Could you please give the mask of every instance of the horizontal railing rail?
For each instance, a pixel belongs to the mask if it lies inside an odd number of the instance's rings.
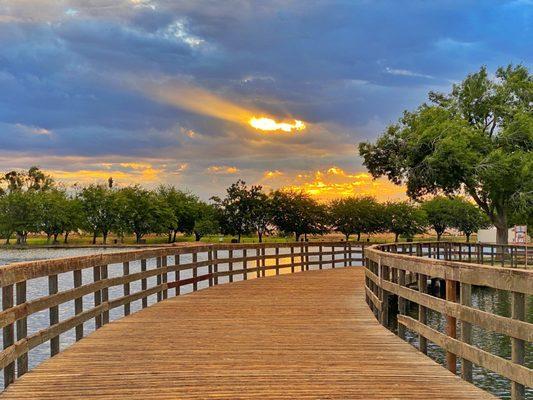
[[[529,255],[526,247],[444,242],[387,244],[370,246],[365,251],[365,284],[366,300],[378,320],[385,326],[396,331],[401,338],[406,339],[406,329],[418,335],[418,349],[427,355],[428,341],[445,350],[447,368],[456,374],[458,356],[461,360],[461,377],[469,382],[473,382],[473,364],[482,367],[510,380],[512,399],[525,399],[526,387],[533,387],[533,371],[525,365],[526,342],[533,342],[533,324],[526,322],[527,296],[533,295],[533,271],[526,268]],[[508,292],[512,300],[511,313],[509,317],[482,310],[472,304],[472,286],[482,286]],[[510,360],[477,347],[472,342],[472,326],[508,337],[511,343],[511,356]],[[445,321],[445,333],[427,323],[429,310],[441,314]],[[439,281],[444,287],[439,296],[428,292],[428,282]],[[416,319],[407,311],[418,308]]]
[[[0,354],[0,367],[4,373],[4,387],[8,386],[29,370],[29,352],[49,341],[51,357],[60,352],[60,336],[74,329],[75,340],[79,341],[85,336],[88,323],[93,321],[95,330],[110,322],[110,313],[122,308],[121,314],[117,318],[147,307],[154,302],[159,302],[169,297],[215,285],[265,276],[271,274],[292,273],[311,269],[334,268],[362,264],[364,257],[364,245],[352,242],[297,242],[291,243],[237,244],[203,244],[142,249],[113,253],[10,264],[0,267],[0,286],[2,290],[2,310],[0,314],[0,326],[2,330],[3,350]],[[42,312],[48,312],[47,324],[29,333],[28,320]]]

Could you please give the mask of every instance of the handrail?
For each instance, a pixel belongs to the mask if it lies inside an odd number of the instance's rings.
[[[141,301],[141,309],[149,306],[149,296],[156,296],[156,301],[160,302],[173,294],[180,295],[185,285],[195,291],[200,289],[200,283],[207,282],[208,287],[237,280],[264,277],[271,269],[277,274],[308,270],[312,268],[332,268],[351,265],[355,262],[363,263],[364,244],[328,241],[323,242],[268,243],[256,244],[204,244],[181,246],[169,246],[84,256],[17,263],[10,264],[0,267],[0,286],[2,290],[2,310],[0,314],[0,324],[3,334],[3,350],[0,354],[0,367],[4,372],[4,387],[8,386],[28,371],[28,352],[40,344],[50,341],[50,356],[60,352],[60,335],[74,328],[77,342],[84,337],[84,323],[94,319],[96,330],[109,322],[111,310],[122,307],[124,317],[132,312],[132,302]],[[28,316],[47,310],[49,315],[49,326],[34,333],[28,334]],[[48,295],[35,298],[27,298],[29,284],[43,278],[48,279]],[[73,316],[60,320],[59,306],[73,301]],[[59,290],[59,278],[72,273],[72,279],[67,289]],[[92,296],[93,306],[84,310],[83,296]],[[110,290],[120,290],[120,297],[110,298]],[[140,290],[132,291],[140,286]]]
[[[533,387],[533,371],[525,365],[525,342],[533,342],[533,324],[526,322],[526,296],[533,295],[533,270],[525,269],[526,261],[529,257],[524,246],[510,246],[448,242],[377,244],[365,249],[365,290],[367,303],[381,324],[391,329],[397,328],[396,334],[405,340],[407,329],[418,334],[418,349],[427,355],[427,342],[431,341],[445,351],[447,368],[456,374],[457,357],[462,358],[461,377],[469,382],[473,382],[472,365],[478,365],[510,380],[512,399],[525,399],[525,387]],[[472,304],[472,285],[484,286],[509,292],[512,299],[512,314],[509,318],[475,308]],[[488,331],[504,335],[511,339],[511,360],[504,359],[472,345],[472,325]],[[446,318],[446,332],[442,333],[427,324],[427,310],[438,312]],[[445,288],[440,297],[428,293],[428,279],[440,281]],[[408,315],[409,303],[418,307],[418,319]],[[461,328],[461,336],[456,335],[458,324]],[[391,301],[396,296],[397,302]],[[397,303],[397,307],[390,306]]]

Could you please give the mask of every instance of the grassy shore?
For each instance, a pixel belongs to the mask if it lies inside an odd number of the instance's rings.
[[[9,245],[5,245],[5,238],[0,247],[5,248],[30,247],[53,246],[61,247],[66,246],[72,247],[92,245],[92,236],[88,235],[70,235],[66,245],[61,237],[59,242],[54,244],[43,235],[33,235],[29,237],[25,246],[16,245],[16,240],[12,238]],[[126,236],[121,240],[112,235],[107,238],[106,246],[136,245],[134,236]],[[361,242],[375,243],[394,242],[394,235],[381,234],[368,237],[361,237]],[[143,244],[149,245],[168,244],[168,237],[165,235],[149,235],[144,238]],[[208,243],[229,243],[235,238],[231,236],[214,235],[203,237],[200,241]],[[294,236],[269,236],[263,238],[263,242],[270,243],[275,243],[290,242],[294,241]],[[309,237],[309,241],[332,240],[344,240],[344,236],[336,234],[330,234],[322,236],[313,236]],[[436,237],[431,235],[419,235],[414,238],[415,241],[436,241]],[[242,243],[258,243],[258,236],[244,236],[240,239]],[[450,235],[442,237],[442,241],[465,241],[464,236],[455,236]],[[194,236],[178,236],[175,242],[195,242]],[[96,246],[103,246],[103,241],[102,237],[97,237]],[[355,241],[356,237],[355,235],[350,238],[350,241]],[[472,243],[476,241],[475,236],[471,238]]]

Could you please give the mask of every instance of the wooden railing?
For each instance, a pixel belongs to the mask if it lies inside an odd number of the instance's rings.
[[[348,266],[363,262],[364,246],[353,242],[300,242],[294,243],[193,245],[184,247],[172,246],[77,257],[10,264],[0,268],[0,286],[2,290],[2,310],[0,314],[0,322],[3,332],[3,350],[0,354],[0,367],[4,372],[5,388],[29,370],[28,352],[44,343],[50,342],[50,357],[60,352],[60,337],[68,331],[75,331],[75,341],[81,340],[87,332],[86,328],[98,329],[110,321],[110,312],[122,311],[116,318],[124,316],[174,295],[224,283],[262,277],[268,274],[290,273],[307,270]],[[28,332],[28,319],[41,312],[48,312],[48,323],[46,327],[39,326],[32,332]],[[47,295],[35,295],[44,285]],[[60,314],[60,306],[67,311]]]
[[[461,377],[469,382],[473,381],[472,364],[482,367],[510,380],[512,399],[525,399],[526,387],[533,387],[533,371],[525,365],[525,343],[533,341],[533,324],[526,322],[526,297],[533,295],[533,271],[525,268],[526,261],[530,254],[525,246],[508,246],[477,244],[432,242],[376,245],[365,249],[366,300],[374,314],[383,325],[395,330],[400,337],[406,339],[406,329],[418,335],[418,346],[420,351],[427,354],[429,341],[446,351],[446,363],[449,370],[456,374],[457,358],[461,358]],[[482,286],[509,292],[512,300],[510,317],[494,314],[475,307],[472,303],[472,285]],[[493,332],[511,338],[511,360],[506,359],[481,349],[472,344],[472,326],[476,326],[487,332]],[[445,333],[428,325],[428,310],[440,313],[445,319]],[[428,283],[437,280],[445,287],[440,296],[428,293]],[[417,318],[410,317],[407,312],[418,307]],[[461,333],[457,335],[458,325]]]

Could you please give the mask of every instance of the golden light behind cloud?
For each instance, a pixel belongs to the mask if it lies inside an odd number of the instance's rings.
[[[152,82],[143,84],[140,89],[146,94],[155,100],[190,112],[240,124],[251,126],[256,129],[265,132],[283,132],[290,133],[294,131],[301,131],[306,128],[306,124],[301,120],[279,121],[270,116],[266,116],[265,112],[249,106],[243,106],[222,96],[201,88],[180,81],[172,80],[163,82]],[[195,136],[193,132],[190,137]]]
[[[295,174],[283,173],[279,171],[266,171],[263,176],[261,183],[270,188],[280,187],[285,190],[301,191],[322,202],[328,202],[337,198],[368,195],[375,197],[380,201],[385,201],[402,199],[406,198],[405,191],[405,187],[397,186],[385,179],[374,180],[370,174],[362,172],[350,173],[337,166],[332,166],[326,169]]]
[[[259,130],[266,131],[281,131],[285,132],[300,131],[305,129],[306,125],[300,120],[295,120],[292,122],[277,122],[273,119],[265,117],[256,118],[254,115],[249,122],[251,126]]]

